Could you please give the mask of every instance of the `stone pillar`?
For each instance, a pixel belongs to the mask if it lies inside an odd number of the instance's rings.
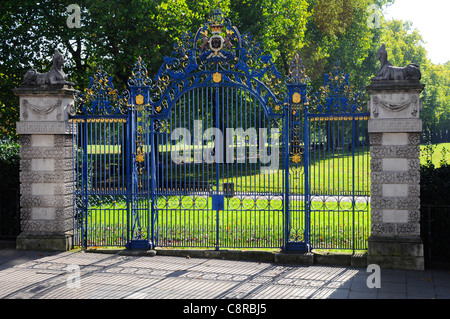
[[[21,147],[20,179],[21,183],[21,233],[18,237],[16,243],[16,249],[60,251],[72,249],[73,211],[73,181],[72,140],[71,126],[68,120],[68,110],[73,105],[75,90],[65,85],[36,85],[18,88],[13,91],[20,99],[20,120],[17,124],[17,133],[20,139]]]
[[[369,129],[371,149],[371,232],[368,245],[368,264],[377,264],[382,268],[424,270],[424,258],[423,245],[420,235],[420,134],[422,130],[422,122],[420,118],[422,103],[419,96],[424,87],[419,81],[397,80],[385,81],[373,81],[367,88],[370,94],[369,109],[371,113],[371,118],[369,122]]]

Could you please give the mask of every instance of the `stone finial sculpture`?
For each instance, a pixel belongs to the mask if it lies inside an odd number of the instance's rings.
[[[376,76],[371,79],[374,81],[383,81],[398,80],[421,81],[421,73],[418,64],[410,64],[405,67],[397,67],[393,66],[391,62],[388,61],[386,48],[384,43],[376,54],[377,59],[381,62],[381,68],[378,72]]]
[[[38,73],[35,69],[31,69],[27,71],[22,82],[22,86],[36,85],[67,85],[74,86],[74,83],[67,81],[67,76],[62,69],[65,62],[63,55],[56,49],[53,58],[53,63],[52,67],[49,72],[43,73]]]

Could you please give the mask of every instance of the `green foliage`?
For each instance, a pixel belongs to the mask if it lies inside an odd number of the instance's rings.
[[[422,153],[425,158],[425,162],[421,166],[420,171],[421,175],[421,179],[420,183],[421,187],[421,204],[427,204],[436,205],[440,204],[445,205],[450,205],[450,200],[447,194],[450,194],[450,164],[446,159],[449,153],[448,149],[444,147],[440,147],[439,154],[435,154],[437,149],[436,145],[429,143],[424,148]],[[434,156],[439,158],[439,165],[435,165],[433,160]]]
[[[398,20],[392,20],[384,23],[382,31],[381,42],[386,44],[389,61],[396,66],[405,66],[411,63],[415,63],[421,66],[428,64],[426,56],[427,53],[424,47],[424,42],[420,34],[413,26],[411,22]]]
[[[20,158],[20,145],[16,142],[8,140],[2,140],[4,141],[0,141],[0,160],[2,164],[12,164],[14,165],[19,164]]]
[[[304,44],[304,35],[306,31],[306,26],[307,20],[311,13],[307,10],[308,4],[307,0],[243,0],[230,2],[230,17],[235,25],[243,32],[248,32],[259,42],[264,49],[272,54],[273,60],[280,72],[287,74],[290,61],[294,52],[298,52]]]
[[[433,144],[429,141],[426,145],[421,145],[421,152],[420,161],[422,165],[429,167],[433,166],[438,168],[439,167],[445,165],[450,162],[450,143]]]
[[[309,5],[308,9],[311,13],[307,23],[307,30],[305,34],[305,42],[300,52],[309,76],[316,85],[321,85],[323,81],[322,74],[332,69],[337,60],[342,69],[347,73],[351,74],[351,83],[357,87],[362,88],[369,83],[370,78],[376,73],[377,69],[375,54],[381,44],[379,29],[370,27],[367,22],[371,13],[366,9],[371,5],[384,6],[393,1],[355,0],[308,0]]]
[[[450,124],[450,69],[444,65],[433,65],[431,63],[424,68],[422,82],[426,84],[422,97],[424,108],[421,114],[421,118],[423,119],[425,130],[434,131],[438,131],[448,129],[448,125]]]
[[[1,181],[0,188],[4,189],[13,188],[19,188],[19,178],[20,156],[20,145],[16,142],[9,140],[0,141],[0,179]]]
[[[46,72],[50,69],[53,52],[57,48],[65,55],[67,62],[64,68],[70,80],[77,84],[77,89],[81,91],[89,84],[89,78],[95,71],[99,63],[103,64],[106,71],[114,77],[115,86],[123,90],[135,62],[140,55],[148,65],[150,74],[156,73],[165,55],[170,55],[173,49],[173,43],[185,32],[199,27],[209,13],[218,5],[218,1],[170,0],[163,1],[145,0],[80,0],[76,2],[81,8],[81,28],[68,28],[66,21],[68,17],[67,7],[74,2],[70,0],[57,1],[43,0],[38,2],[29,0],[18,1],[10,0],[2,0],[0,4],[0,18],[2,22],[0,29],[0,138],[6,137],[17,138],[15,131],[15,124],[19,119],[19,99],[11,91],[19,86],[27,69],[34,68],[39,72]]]
[[[433,161],[433,155],[436,147],[437,146],[431,143],[427,143],[423,148],[421,155],[422,156],[425,158],[425,162],[426,163],[422,164],[428,167],[434,166]]]
[[[413,26],[411,22],[396,20],[386,22],[383,26],[381,41],[386,44],[389,60],[396,66],[405,66],[411,63],[415,63],[420,66],[422,74],[422,83],[426,84],[422,94],[423,110],[421,113],[421,117],[424,123],[424,130],[432,132],[447,129],[450,122],[450,61],[443,65],[436,65],[427,59],[427,53],[424,47],[424,42],[420,34]]]

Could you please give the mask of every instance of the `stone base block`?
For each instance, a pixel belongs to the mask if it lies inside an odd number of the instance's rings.
[[[39,233],[21,233],[16,240],[16,249],[21,250],[48,251],[67,251],[73,248],[73,237],[71,233],[47,233],[43,234]]]
[[[351,266],[357,268],[367,268],[367,253],[362,253],[364,254],[358,254],[352,255],[351,260]]]
[[[340,255],[329,254],[331,255],[314,254],[314,264],[319,265],[351,265],[352,254],[338,254]]]
[[[275,263],[285,264],[302,265],[306,265],[310,266],[314,265],[314,254],[312,253],[303,253],[305,254],[297,253],[281,252],[275,255]]]
[[[424,258],[423,243],[420,237],[379,237],[371,236],[368,241],[368,246],[367,265],[376,264],[385,269],[424,270]]]

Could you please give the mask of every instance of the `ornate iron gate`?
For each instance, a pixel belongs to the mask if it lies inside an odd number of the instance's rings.
[[[339,189],[316,187],[332,177],[321,173],[320,163],[339,156],[351,162],[354,169],[358,147],[367,143],[360,136],[360,125],[367,115],[349,101],[348,78],[343,77],[345,90],[333,92],[330,96],[311,94],[309,80],[304,74],[300,59],[296,58],[286,79],[277,71],[269,56],[265,55],[249,35],[244,35],[216,10],[210,20],[193,35],[186,35],[175,49],[175,57],[167,57],[152,82],[141,58],[137,61],[125,93],[119,96],[110,79],[100,68],[88,89],[80,98],[71,119],[76,126],[74,152],[75,173],[74,195],[76,242],[82,246],[126,246],[132,249],[147,249],[152,247],[257,248],[280,248],[303,251],[328,244],[316,240],[324,234],[323,229],[316,229],[317,213],[351,211],[353,218],[344,221],[355,224],[355,214],[358,210],[356,195],[368,197],[364,183],[361,195],[355,182],[356,170],[346,174],[347,182],[344,193]],[[353,237],[347,245],[337,244],[334,248],[355,248]],[[339,207],[334,209],[325,204],[334,197]],[[369,178],[364,166],[362,179]],[[319,199],[323,204],[319,209],[315,206]],[[351,205],[340,207],[349,200]]]
[[[344,73],[337,64],[332,71],[324,75],[324,83],[315,94],[311,94],[305,118],[305,140],[309,147],[307,153],[308,159],[305,168],[308,183],[307,188],[308,200],[307,215],[310,219],[308,225],[309,243],[316,249],[333,249],[366,250],[370,227],[369,204],[370,198],[370,148],[367,124],[370,114],[363,109],[365,96],[355,91],[349,80],[349,75]]]

